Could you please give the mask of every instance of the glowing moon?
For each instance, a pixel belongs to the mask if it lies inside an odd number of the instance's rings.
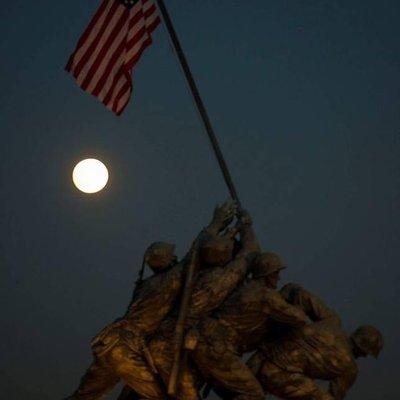
[[[75,167],[72,174],[72,178],[75,185],[79,190],[85,193],[94,193],[98,192],[103,189],[106,185],[108,181],[109,176],[108,171],[105,165],[100,161],[96,159],[86,159],[79,162]]]

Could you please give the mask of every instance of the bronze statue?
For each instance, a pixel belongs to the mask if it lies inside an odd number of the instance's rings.
[[[122,379],[146,398],[153,399],[159,399],[163,397],[163,390],[155,376],[151,365],[148,361],[148,352],[145,341],[146,336],[155,331],[165,316],[171,309],[177,296],[180,292],[184,262],[177,264],[173,245],[159,242],[151,245],[145,253],[145,260],[155,274],[141,283],[134,294],[132,301],[124,317],[107,326],[92,340],[91,345],[94,358],[92,364],[82,378],[78,390],[68,399],[79,400],[94,400],[99,399],[108,392]]]
[[[240,235],[240,250],[233,256],[234,242],[233,238],[236,229],[230,230],[221,236],[216,234],[210,235],[201,242],[199,247],[200,259],[200,271],[196,277],[191,296],[188,317],[185,326],[187,332],[186,339],[186,347],[190,349],[196,346],[198,334],[197,325],[200,320],[210,314],[218,308],[232,291],[244,280],[247,274],[249,264],[255,252],[258,248],[252,228],[251,221],[247,213],[242,212],[236,228]],[[149,345],[156,367],[167,385],[170,377],[174,355],[173,339],[176,322],[176,316],[172,315],[162,325],[160,330]],[[190,361],[183,364],[180,374],[177,395],[177,399],[194,400],[198,399],[198,388],[201,380]]]
[[[145,255],[145,261],[152,270],[154,275],[140,283],[124,317],[107,326],[91,342],[94,359],[91,365],[81,380],[79,387],[69,400],[97,400],[112,389],[121,379],[138,394],[145,399],[163,399],[165,395],[165,390],[157,375],[151,356],[146,344],[147,338],[156,331],[160,324],[171,310],[182,287],[183,273],[188,257],[181,262],[177,264],[173,245],[161,242],[155,242],[147,249]],[[231,202],[227,202],[216,208],[212,222],[206,229],[201,232],[200,237],[224,229],[233,219],[235,211],[235,205]]]
[[[121,380],[126,384],[118,400],[200,400],[199,391],[204,384],[215,389],[216,393],[225,400],[263,400],[266,394],[272,394],[284,399],[342,400],[356,379],[357,373],[356,358],[371,355],[378,356],[383,346],[382,334],[373,326],[362,326],[349,336],[342,330],[340,317],[317,297],[296,284],[289,284],[277,291],[280,274],[285,267],[279,256],[272,252],[261,253],[253,230],[251,217],[245,210],[238,210],[235,203],[229,201],[216,208],[211,223],[199,233],[187,255],[178,263],[172,243],[155,242],[145,251],[143,267],[131,301],[124,316],[106,327],[92,340],[93,362],[83,377],[77,390],[67,400],[99,400]],[[143,281],[143,271],[146,264],[155,273]],[[315,380],[330,380],[329,390],[324,390]],[[243,354],[255,352],[246,364],[242,359]],[[236,215],[236,225],[230,226]]]
[[[250,369],[241,358],[243,353],[251,350],[257,345],[268,330],[270,325],[277,321],[294,327],[301,326],[307,323],[308,319],[304,312],[298,308],[288,304],[276,289],[281,271],[284,267],[279,257],[273,253],[263,253],[256,258],[252,265],[252,278],[234,292],[214,316],[203,320],[199,325],[200,337],[197,347],[190,355],[207,380],[211,380],[216,386],[220,386],[232,393],[232,398],[245,400],[250,399],[259,400],[264,399],[264,392],[259,382]]]
[[[249,361],[248,364],[262,384],[266,392],[285,399],[342,400],[357,378],[357,369],[356,358],[363,357],[370,355],[377,357],[382,349],[383,341],[381,333],[375,328],[371,326],[362,326],[349,336],[342,329],[340,319],[336,313],[328,308],[320,299],[308,292],[298,285],[291,284],[286,286],[280,291],[286,299],[293,304],[302,308],[314,323],[291,331],[278,340],[265,343]],[[330,382],[328,391],[317,384],[316,380],[326,380]]]

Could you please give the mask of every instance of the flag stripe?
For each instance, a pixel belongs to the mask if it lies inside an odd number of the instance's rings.
[[[73,56],[74,60],[72,71],[75,77],[77,76],[76,69],[77,65],[88,52],[90,47],[92,46],[94,41],[98,36],[101,32],[105,30],[107,22],[106,21],[112,11],[113,5],[115,9],[115,3],[105,0],[106,6],[101,16],[98,18],[90,32],[84,40],[82,40],[82,43],[78,44],[77,48]]]
[[[113,107],[116,111],[116,112],[120,114],[124,108],[130,97],[131,91],[131,84],[130,82],[126,82],[126,84],[121,89],[113,103]]]
[[[114,80],[109,78],[112,78],[115,72],[120,66],[120,62],[124,60],[125,55],[124,52],[126,53],[126,36],[125,40],[119,44],[118,48],[115,51],[105,68],[103,68],[103,75],[99,79],[96,86],[93,90],[88,89],[94,96],[99,96],[101,92],[107,92],[110,87],[110,85]],[[132,31],[136,32],[138,28],[134,23],[138,15],[141,15],[142,10],[134,7],[133,12],[135,15],[130,19],[129,24],[128,31],[128,35],[130,35]]]
[[[110,86],[114,80],[115,72],[119,70],[125,58],[126,50],[125,51],[126,44],[126,40],[122,40],[119,45],[110,59],[106,67],[103,69],[101,77],[97,80],[96,85],[90,92],[95,96],[99,96],[103,92],[109,90]]]
[[[104,24],[104,29],[101,30],[89,48],[86,53],[79,62],[75,72],[76,77],[79,85],[81,85],[87,74],[91,66],[102,49],[102,45],[106,42],[108,37],[112,37],[113,34],[115,34],[115,27],[121,19],[123,20],[124,13],[127,9],[123,6],[119,6],[115,9],[110,11],[110,13]]]
[[[130,80],[126,78],[129,73],[122,70],[121,69],[121,74],[119,79],[118,79],[117,83],[113,89],[112,92],[111,96],[108,102],[108,104],[115,108],[116,105],[116,101],[120,96],[121,91],[125,91],[128,87],[129,89]]]
[[[140,0],[131,8],[127,7],[119,0],[104,0],[97,11],[79,40],[75,50],[67,63],[66,70],[72,74],[81,88],[95,96],[108,108],[120,116],[130,99],[133,85],[131,76],[133,68],[140,58],[144,51],[152,42],[151,34],[160,22],[157,10],[152,0]]]
[[[74,62],[74,57],[79,56],[79,51],[84,51],[85,49],[86,43],[89,44],[88,39],[92,32],[99,28],[99,26],[102,24],[98,22],[105,16],[106,11],[111,7],[112,3],[107,0],[103,0],[102,4],[96,12],[88,26],[80,38],[78,42],[76,47],[76,51],[72,54],[67,65],[66,69],[69,73]]]
[[[102,71],[106,68],[108,64],[110,59],[119,46],[125,42],[126,38],[126,20],[129,15],[129,11],[125,9],[119,20],[110,35],[105,42],[102,47],[93,63],[90,68],[85,79],[82,83],[82,88],[91,92],[91,89],[88,88],[90,82],[97,77],[101,77]]]

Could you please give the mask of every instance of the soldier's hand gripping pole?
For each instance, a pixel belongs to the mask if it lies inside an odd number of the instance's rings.
[[[168,385],[168,395],[175,398],[177,391],[177,386],[183,355],[183,347],[185,332],[185,326],[189,309],[190,301],[193,287],[194,279],[197,270],[198,260],[198,242],[195,241],[191,249],[190,256],[188,260],[189,264],[186,269],[186,275],[185,282],[178,319],[176,326],[174,341],[174,360]]]

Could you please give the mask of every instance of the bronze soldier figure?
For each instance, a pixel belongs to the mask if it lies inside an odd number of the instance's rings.
[[[165,390],[158,379],[152,359],[146,344],[148,337],[155,332],[167,314],[171,311],[182,288],[183,274],[187,258],[177,264],[173,245],[161,242],[155,242],[147,249],[145,255],[145,261],[155,274],[142,282],[137,289],[124,317],[116,321],[105,328],[93,339],[91,344],[94,358],[92,364],[82,378],[79,387],[69,400],[95,400],[99,399],[113,388],[121,379],[143,399],[160,400],[165,398]],[[212,222],[200,235],[224,229],[232,221],[235,211],[234,203],[227,202],[215,210]]]
[[[255,355],[249,360],[249,364],[267,392],[284,399],[342,400],[357,378],[357,369],[356,358],[371,355],[377,358],[383,346],[382,334],[375,328],[371,326],[362,326],[349,336],[344,331],[341,327],[340,319],[336,313],[330,309],[318,298],[297,285],[291,284],[285,286],[281,291],[288,301],[302,308],[315,323],[296,329],[276,341],[265,343]],[[329,390],[325,390],[317,384],[315,380],[326,380],[330,382]]]
[[[279,257],[273,253],[263,253],[257,256],[251,267],[252,277],[231,295],[221,308],[212,317],[204,319],[199,326],[200,338],[197,346],[190,356],[207,380],[220,387],[232,394],[229,398],[241,400],[259,400],[264,399],[264,392],[260,384],[250,369],[241,359],[242,354],[255,348],[275,321],[296,327],[305,325],[309,320],[302,310],[287,303],[283,297],[276,289],[280,276],[280,272],[284,267]]]
[[[155,376],[148,361],[145,339],[147,335],[157,329],[162,320],[172,307],[173,303],[181,288],[183,268],[183,262],[176,265],[176,258],[173,245],[166,243],[158,242],[153,244],[146,250],[145,259],[148,265],[155,272],[153,276],[143,281],[136,291],[124,317],[107,326],[92,340],[91,345],[94,359],[86,374],[82,377],[78,390],[68,399],[75,400],[97,400],[108,392],[122,379],[144,397],[150,399],[160,399],[164,398],[164,393]]]
[[[241,238],[241,248],[232,260],[235,229],[221,236],[215,234],[209,235],[200,243],[200,271],[195,281],[191,297],[188,317],[186,323],[186,328],[189,332],[186,337],[186,346],[190,348],[195,347],[198,335],[197,325],[200,320],[218,308],[232,291],[244,280],[247,274],[249,264],[258,249],[258,245],[251,224],[251,220],[246,212],[242,212],[238,222],[238,228]],[[162,325],[158,333],[149,345],[156,367],[159,371],[166,385],[170,376],[174,355],[173,339],[176,322],[176,315],[172,315]],[[195,400],[199,398],[198,391],[199,383],[197,374],[189,363],[185,363],[182,367],[179,379],[178,399]]]

